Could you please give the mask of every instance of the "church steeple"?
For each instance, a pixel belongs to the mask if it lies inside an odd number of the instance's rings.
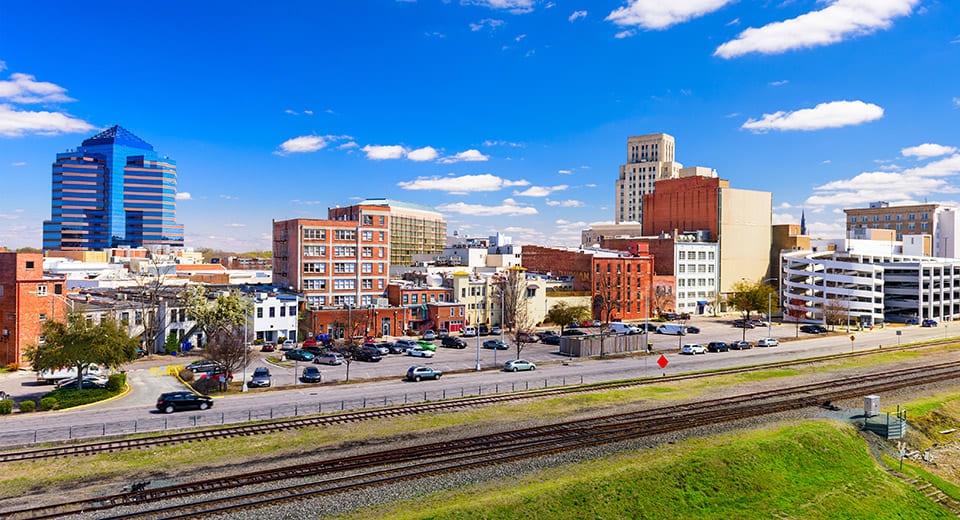
[[[800,227],[800,234],[803,235],[807,235],[806,223],[805,218],[805,213],[803,209],[802,208]]]

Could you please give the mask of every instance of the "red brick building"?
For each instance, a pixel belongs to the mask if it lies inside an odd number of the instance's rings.
[[[423,304],[441,302],[454,302],[453,288],[444,287],[410,286],[393,283],[388,285],[388,290],[387,295],[390,305],[395,306],[414,304]]]
[[[273,222],[273,281],[275,285],[303,293],[307,302],[312,308],[374,305],[378,299],[386,296],[390,262],[390,217],[388,208],[358,205],[347,208],[331,208],[329,212],[330,220],[298,219]]]
[[[61,320],[66,316],[65,278],[47,276],[43,275],[43,256],[38,253],[19,253],[7,251],[0,251],[0,365],[4,366],[13,363],[23,363],[22,354],[27,347],[42,342],[41,327],[44,321],[53,319]]]
[[[591,277],[592,257],[587,250],[581,252],[570,250],[536,246],[524,245],[522,249],[521,266],[532,273],[549,274],[559,277],[572,277],[574,281],[573,291],[586,291],[591,290]]]
[[[671,276],[674,275],[674,259],[675,243],[673,238],[619,238],[615,239],[601,238],[599,244],[602,249],[608,249],[617,251],[630,252],[637,250],[638,244],[645,244],[649,252],[654,258],[654,271],[655,275]]]
[[[424,305],[396,306],[375,308],[345,309],[321,309],[304,312],[300,323],[301,329],[306,330],[311,337],[328,334],[335,339],[344,339],[349,323],[353,323],[357,335],[373,337],[388,336],[403,336],[408,331],[422,332],[429,329],[445,328],[452,332],[459,332],[463,327],[464,305],[455,303],[429,303]]]
[[[654,236],[663,233],[672,233],[676,230],[684,231],[709,230],[711,239],[716,240],[719,234],[720,205],[720,188],[729,188],[729,181],[716,178],[694,176],[689,177],[657,181],[655,192],[643,196],[643,235]]]

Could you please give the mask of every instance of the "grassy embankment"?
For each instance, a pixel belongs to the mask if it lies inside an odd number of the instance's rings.
[[[824,421],[792,424],[687,441],[655,449],[631,452],[585,462],[543,470],[518,479],[508,479],[471,486],[348,516],[348,518],[411,519],[510,519],[519,518],[556,520],[594,518],[766,520],[774,518],[839,520],[884,518],[917,519],[953,518],[950,512],[933,503],[908,485],[882,471],[855,430],[846,425]]]

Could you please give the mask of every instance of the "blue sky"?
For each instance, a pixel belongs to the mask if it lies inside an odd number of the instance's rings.
[[[281,6],[249,2],[169,2],[161,9],[130,3],[54,2],[41,13],[28,3],[5,3],[0,21],[0,244],[15,247],[41,245],[41,222],[50,214],[50,166],[56,155],[105,127],[119,123],[179,162],[178,219],[186,226],[188,245],[241,249],[268,248],[271,218],[325,217],[327,206],[351,204],[357,197],[388,197],[432,205],[444,211],[452,229],[475,235],[502,229],[524,242],[577,244],[581,226],[613,219],[614,184],[629,136],[663,131],[675,136],[678,162],[714,168],[735,187],[773,191],[776,222],[797,221],[803,206],[814,234],[836,235],[843,225],[839,209],[881,199],[893,202],[960,200],[960,5],[944,0],[618,0],[614,1],[520,0],[351,1],[347,2],[283,2]]]

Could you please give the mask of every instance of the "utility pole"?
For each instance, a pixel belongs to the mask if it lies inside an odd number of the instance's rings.
[[[248,346],[247,341],[248,329],[247,331],[248,321],[247,310],[245,307],[244,333],[243,331],[243,373],[242,392],[247,392],[248,390],[246,373],[247,363],[247,354]]]
[[[771,332],[772,318],[771,314],[772,312],[772,308],[771,303],[773,294],[769,292],[768,297],[768,312],[766,317],[768,325],[768,333],[767,338],[771,337]]]
[[[476,339],[476,361],[475,370],[478,371],[481,369],[480,360],[480,339],[478,331],[477,330]]]

